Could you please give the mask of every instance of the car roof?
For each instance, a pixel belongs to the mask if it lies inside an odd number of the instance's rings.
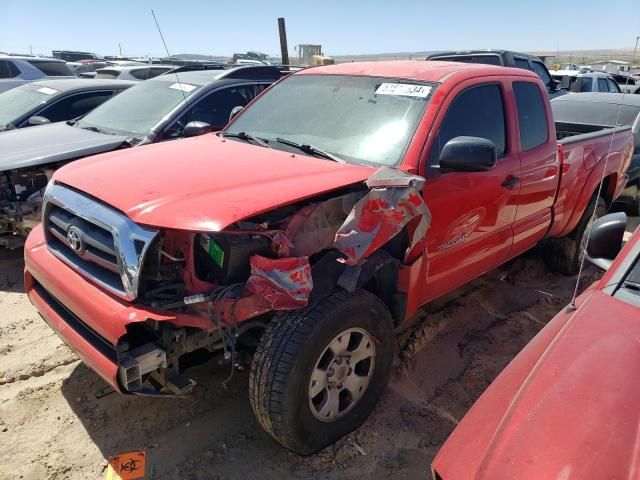
[[[613,77],[606,72],[589,71],[571,70],[551,70],[550,73],[551,75],[562,76],[572,76],[576,77],[585,76],[589,76],[604,77],[608,78]]]
[[[502,49],[478,49],[474,50],[446,51],[430,53],[427,57],[427,59],[440,56],[447,56],[489,54],[503,55],[506,54],[515,55],[531,59],[540,60],[540,58],[534,55],[526,53],[506,50]]]
[[[552,102],[578,102],[597,103],[620,104],[640,107],[640,95],[633,95],[621,93],[595,92],[588,92],[586,93],[573,93],[557,97],[552,100]]]
[[[175,68],[171,65],[159,64],[144,64],[140,64],[132,65],[118,65],[106,66],[97,70],[98,72],[103,71],[114,71],[123,72],[140,69],[149,68],[165,68],[170,69]]]
[[[166,73],[145,81],[148,82],[167,82],[176,83],[177,81],[190,84],[202,86],[220,80],[235,80],[239,81],[254,80],[263,80],[276,79],[282,76],[281,69],[275,66],[247,66],[225,69],[203,70],[179,72],[180,73]]]
[[[59,63],[67,63],[63,60],[50,57],[33,56],[25,55],[20,55],[0,54],[0,59],[12,59],[28,61],[47,61]]]
[[[116,88],[126,88],[137,84],[140,82],[124,80],[100,79],[65,78],[64,78],[62,79],[42,80],[31,82],[31,84],[54,89],[58,91],[84,90]]]
[[[539,78],[536,74],[527,70],[482,64],[439,61],[422,61],[409,60],[403,61],[355,62],[308,68],[293,74],[295,75],[324,74],[381,77],[400,78],[431,82],[440,82],[446,77],[454,73],[466,71],[472,71],[481,75],[509,75],[528,76],[535,79]]]

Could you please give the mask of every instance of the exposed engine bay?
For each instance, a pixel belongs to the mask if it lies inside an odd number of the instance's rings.
[[[0,172],[0,247],[15,248],[20,247],[23,243],[30,230],[40,222],[42,210],[42,203],[44,190],[54,171],[53,168],[40,168]]]
[[[161,232],[148,251],[142,271],[138,302],[152,309],[181,317],[181,324],[192,322],[193,327],[176,327],[169,322],[133,322],[118,346],[120,381],[124,390],[147,395],[150,381],[156,394],[180,394],[189,392],[195,383],[184,376],[184,368],[195,355],[221,353],[234,369],[246,366],[266,324],[277,311],[298,309],[315,302],[339,288],[351,291],[364,287],[377,293],[388,306],[394,317],[401,318],[405,311],[404,295],[397,291],[399,268],[415,260],[416,247],[424,241],[430,221],[430,214],[420,194],[423,178],[393,169],[383,168],[370,177],[364,185],[357,185],[240,221],[219,232],[195,233],[171,231]]]

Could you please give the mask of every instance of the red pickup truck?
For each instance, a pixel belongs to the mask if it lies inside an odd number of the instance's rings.
[[[300,71],[279,82],[239,113],[221,134],[115,152],[79,161],[57,171],[45,192],[43,224],[31,233],[25,247],[25,285],[30,299],[49,324],[89,366],[121,393],[182,396],[195,386],[185,370],[202,353],[223,354],[234,369],[251,359],[249,382],[251,406],[264,429],[285,446],[304,455],[316,451],[358,427],[372,411],[388,380],[395,349],[394,332],[422,306],[547,239],[550,264],[569,274],[577,268],[577,251],[593,207],[599,202],[604,210],[622,190],[634,142],[629,128],[605,129],[585,134],[576,126],[565,124],[556,131],[544,85],[536,75],[524,70],[473,64],[410,61],[334,65]],[[602,198],[596,198],[599,181],[604,174]]]

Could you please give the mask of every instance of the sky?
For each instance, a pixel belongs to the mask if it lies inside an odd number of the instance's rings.
[[[0,51],[28,53],[31,45],[33,53],[51,54],[52,49],[83,50],[105,55],[118,54],[119,43],[124,55],[165,56],[165,51],[151,14],[154,9],[171,54],[194,53],[229,56],[234,53],[255,50],[279,56],[277,17],[285,16],[290,56],[294,53],[294,45],[301,43],[320,43],[326,55],[340,55],[480,48],[500,48],[521,51],[542,51],[626,48],[633,48],[636,36],[640,34],[640,0],[617,0],[609,5],[601,0],[562,1],[536,0],[405,0],[369,1],[239,0],[152,0],[97,0],[28,1],[0,0]]]

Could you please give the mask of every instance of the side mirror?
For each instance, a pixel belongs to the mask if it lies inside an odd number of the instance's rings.
[[[495,145],[489,140],[483,138],[466,136],[459,136],[448,141],[441,150],[439,161],[440,168],[453,171],[464,172],[480,172],[489,170],[495,166],[497,157]]]
[[[242,111],[244,107],[242,106],[236,106],[231,110],[229,118],[229,122]]]
[[[607,270],[611,265],[613,261],[622,248],[622,244],[627,222],[627,216],[622,212],[605,215],[592,223],[591,229],[587,243],[587,254],[586,259],[603,270]]]
[[[209,133],[212,131],[211,125],[205,122],[197,121],[192,121],[185,126],[183,131],[184,137],[191,137],[198,136]]]
[[[42,116],[33,116],[29,118],[27,122],[30,126],[34,126],[48,124],[50,123],[50,120]]]

